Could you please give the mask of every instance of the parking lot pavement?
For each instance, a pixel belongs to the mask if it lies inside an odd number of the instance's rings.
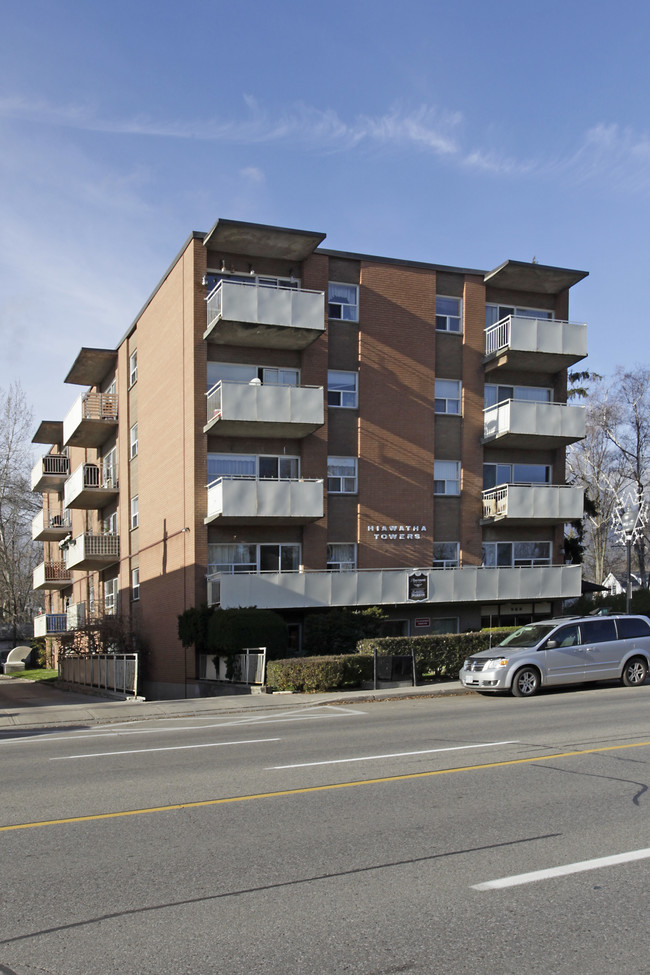
[[[157,701],[129,700],[110,700],[92,695],[69,691],[19,678],[0,676],[0,733],[12,730],[67,726],[82,726],[167,717],[201,716],[249,711],[263,711],[329,704],[353,704],[371,701],[442,696],[467,693],[458,682],[443,682],[415,687],[409,686],[394,687],[377,690],[350,690],[324,693],[226,694],[212,697]]]

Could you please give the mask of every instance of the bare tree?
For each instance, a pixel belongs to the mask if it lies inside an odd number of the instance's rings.
[[[27,405],[25,394],[18,383],[11,385],[6,393],[0,390],[0,617],[13,626],[13,640],[17,641],[19,624],[27,622],[32,612],[32,572],[39,559],[38,548],[31,539],[31,518],[39,509],[40,503],[31,492],[29,483],[32,415]]]

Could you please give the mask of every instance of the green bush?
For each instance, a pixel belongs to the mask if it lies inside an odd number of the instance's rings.
[[[358,686],[363,680],[371,680],[373,676],[373,659],[366,656],[346,655],[291,658],[272,661],[267,664],[267,686],[272,690],[280,691],[285,690],[297,692],[322,691]]]
[[[32,648],[32,669],[44,669],[47,665],[47,656],[46,637],[37,637],[30,640],[30,645]]]
[[[385,613],[377,607],[370,607],[363,610],[352,610],[345,608],[336,608],[326,613],[312,613],[306,617],[303,630],[303,648],[305,653],[311,656],[332,655],[354,653],[358,640],[375,637],[380,631],[381,622],[385,619]]]
[[[409,637],[392,637],[361,640],[356,647],[359,654],[372,656],[376,648],[378,654],[385,655],[411,654],[415,649],[416,672],[418,679],[425,674],[438,678],[446,677],[455,679],[466,657],[500,643],[511,630],[507,629],[457,634],[449,634]]]
[[[268,609],[238,609],[215,610],[208,621],[207,638],[209,652],[222,656],[231,656],[245,649],[263,646],[267,648],[267,659],[274,659],[286,655],[288,643],[288,628],[283,619],[276,613]]]

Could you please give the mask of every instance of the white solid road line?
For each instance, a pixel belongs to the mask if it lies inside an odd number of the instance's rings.
[[[650,857],[650,848],[638,850],[574,863],[507,877],[472,885],[471,889],[481,891],[499,889],[515,886],[592,870],[648,858]]]
[[[518,741],[501,741],[476,744],[405,752],[374,755],[306,763],[302,763],[269,767],[264,770],[278,770],[319,766],[350,763],[400,757],[405,757],[446,752],[512,744],[518,743]]]
[[[173,746],[154,748],[133,749],[99,753],[90,753],[79,755],[58,756],[49,759],[50,761],[67,760],[76,760],[89,758],[126,755],[141,753],[147,753],[191,749],[220,747],[228,745],[238,745],[255,743],[276,742],[280,741],[280,738],[266,738],[262,739],[234,741],[225,742],[207,743],[179,746]]]

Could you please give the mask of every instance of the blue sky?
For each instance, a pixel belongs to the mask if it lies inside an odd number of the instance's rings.
[[[218,216],[323,231],[330,248],[487,269],[509,258],[589,270],[590,276],[572,291],[571,319],[589,324],[589,369],[609,375],[617,365],[647,364],[645,291],[650,200],[650,122],[648,118],[650,7],[639,0],[626,0],[615,9],[596,0],[549,0],[535,5],[512,0],[401,0],[342,0],[236,4],[219,0],[111,0],[27,0],[3,5],[0,62],[0,388],[18,378],[26,392],[36,420],[63,418],[79,390],[62,382],[81,345],[115,346],[191,230],[208,230]]]

